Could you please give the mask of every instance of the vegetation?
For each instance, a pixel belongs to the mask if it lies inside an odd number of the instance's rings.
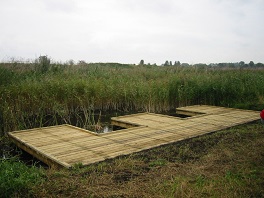
[[[264,135],[263,126],[259,122],[235,127],[230,129],[168,145],[146,151],[117,158],[85,167],[77,164],[73,170],[55,170],[51,169],[43,170],[45,177],[41,176],[38,169],[33,167],[29,168],[22,164],[11,166],[8,164],[6,168],[7,176],[1,177],[1,192],[7,192],[8,188],[12,188],[10,192],[15,192],[15,197],[87,197],[228,197],[264,197],[264,192],[263,188],[264,170],[263,166],[264,160]],[[23,183],[9,183],[10,180],[15,181],[18,175],[20,175],[19,180],[25,181],[26,187],[24,186],[23,190],[15,191],[14,186],[18,185],[17,190]],[[9,174],[10,170],[16,173]],[[34,183],[37,179],[38,183]]]
[[[189,67],[173,66],[169,67],[147,66],[141,66],[118,64],[87,64],[82,62],[76,65],[51,64],[46,56],[39,58],[39,61],[33,64],[0,64],[0,120],[3,132],[64,123],[68,123],[83,127],[92,124],[97,124],[92,115],[97,111],[105,111],[136,112],[140,111],[159,112],[164,112],[174,109],[179,106],[198,104],[205,104],[254,109],[259,110],[264,107],[264,70],[222,70],[210,68]]]
[[[202,65],[184,66],[177,61],[173,67],[171,61],[164,67],[145,65],[143,59],[140,65],[134,65],[110,63],[100,63],[88,64],[81,60],[78,64],[53,64],[47,56],[43,56],[33,63],[0,63],[0,158],[0,197],[77,197],[196,197],[264,197],[263,187],[264,172],[263,167],[264,136],[263,125],[256,123],[235,127],[227,130],[131,155],[84,167],[80,164],[76,164],[75,169],[70,171],[37,168],[34,163],[30,166],[26,165],[13,156],[16,152],[13,145],[6,139],[5,132],[16,130],[67,123],[86,128],[91,125],[97,125],[103,112],[115,112],[119,113],[147,111],[152,112],[164,112],[172,110],[179,106],[203,104],[259,110],[264,109],[264,72],[261,68],[262,64],[249,64],[241,63],[239,68],[222,66]],[[100,116],[95,119],[95,113]]]
[[[18,159],[12,158],[10,159],[1,159],[0,164],[0,193],[1,191],[0,197],[6,197],[17,196],[25,194],[31,195],[30,194],[31,187],[38,184],[41,183],[44,177],[42,170],[35,167],[29,167],[23,163],[19,162]]]

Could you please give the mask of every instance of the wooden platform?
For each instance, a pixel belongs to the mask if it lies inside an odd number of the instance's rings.
[[[182,118],[150,113],[142,113],[112,118],[112,124],[128,128],[126,129],[102,134],[98,134],[69,125],[64,125],[11,132],[8,133],[9,137],[13,140],[16,145],[50,166],[59,167],[64,167],[69,168],[78,163],[85,165],[128,154],[148,149],[162,145],[220,130],[259,119],[259,112],[211,106],[204,106],[198,105],[178,108],[177,113],[188,115],[193,117]]]

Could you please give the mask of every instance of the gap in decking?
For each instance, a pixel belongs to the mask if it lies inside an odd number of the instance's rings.
[[[160,113],[162,114],[175,117],[182,118],[187,118],[192,117],[194,116],[204,114],[202,113],[192,113],[188,112],[190,113],[180,112],[176,112],[176,111],[175,109],[171,109],[171,110],[164,112]]]
[[[84,128],[86,129],[93,132],[98,133],[105,133],[121,130],[126,128],[124,128],[119,126],[113,125],[109,122],[103,122],[105,123],[101,123],[96,125],[90,125]]]
[[[49,114],[43,115],[45,114],[37,115],[28,115],[26,116],[22,119],[24,123],[22,124],[26,127],[23,129],[30,129],[35,128],[52,126],[64,124],[68,124],[81,128],[97,133],[103,133],[115,131],[125,129],[125,128],[118,126],[112,125],[111,122],[111,117],[115,117],[132,114],[135,113],[139,113],[137,112],[131,112],[111,111],[107,111],[93,110],[91,111],[76,111],[68,113],[63,112],[62,114]]]
[[[169,113],[171,114],[167,114],[167,115],[175,117],[184,118],[193,117],[189,115],[180,114],[174,113]]]

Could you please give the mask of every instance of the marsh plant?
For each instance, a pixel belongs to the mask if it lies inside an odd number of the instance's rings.
[[[88,63],[66,65],[60,64],[52,64],[47,56],[41,56],[38,61],[38,66],[41,68],[36,70],[32,64],[26,64],[20,63],[13,67],[11,62],[8,64],[4,63],[0,64],[0,112],[1,130],[6,132],[14,130],[53,125],[67,123],[76,125],[84,128],[88,125],[96,125],[99,120],[94,120],[93,115],[95,111],[102,111],[137,112],[141,111],[152,112],[166,112],[180,106],[203,104],[252,109],[258,110],[264,107],[264,70],[222,70],[211,68],[205,68],[197,69],[197,67],[170,66],[166,67],[105,63],[86,64]]]

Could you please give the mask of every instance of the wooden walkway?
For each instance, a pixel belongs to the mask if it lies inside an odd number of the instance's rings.
[[[59,167],[64,167],[69,168],[76,164],[80,163],[86,165],[122,155],[130,154],[162,145],[220,130],[259,119],[259,112],[211,106],[199,105],[194,106],[182,107],[176,110],[177,113],[191,116],[193,117],[182,118],[163,115],[150,113],[142,113],[112,118],[112,124],[128,128],[121,130],[102,134],[98,134],[69,125],[63,125],[11,132],[8,133],[9,137],[13,140],[16,145],[50,166]]]

